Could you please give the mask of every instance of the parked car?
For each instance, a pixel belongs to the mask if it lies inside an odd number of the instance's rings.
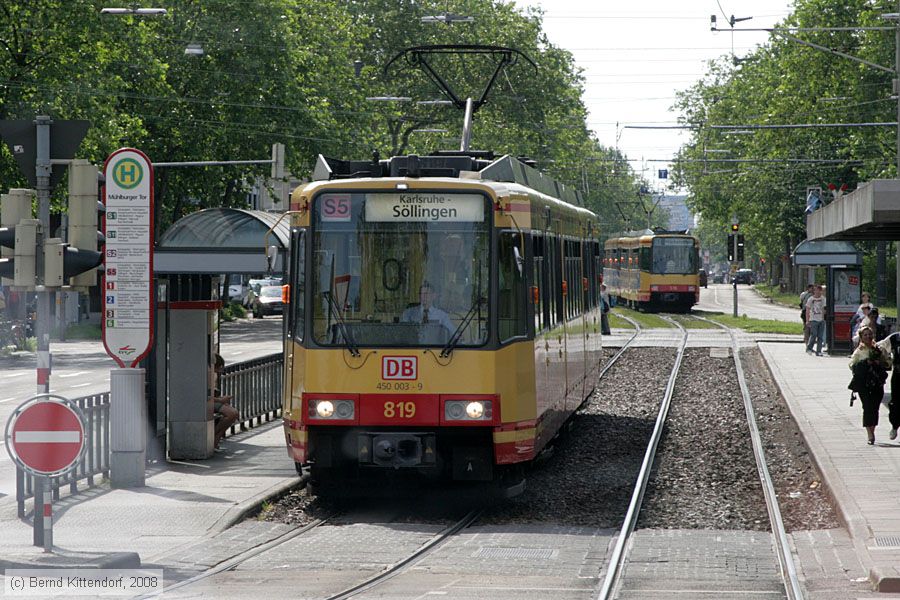
[[[252,316],[256,318],[262,318],[267,315],[281,314],[282,310],[282,290],[281,286],[262,286],[252,301],[250,308]]]
[[[709,287],[708,286],[708,275],[706,269],[699,269],[699,285],[705,288]]]
[[[262,287],[267,286],[280,286],[282,282],[281,278],[269,277],[270,278],[249,279],[247,283],[248,289],[243,301],[244,306],[249,309],[252,307],[254,299],[258,296]]]
[[[735,274],[732,279],[732,283],[745,284],[751,285],[755,283],[755,276],[753,271],[749,269],[739,269]]]

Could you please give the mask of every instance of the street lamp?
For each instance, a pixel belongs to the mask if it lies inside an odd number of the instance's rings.
[[[201,44],[197,43],[189,43],[186,47],[184,51],[184,55],[199,56],[204,55],[204,50]]]
[[[413,133],[447,133],[447,129],[437,128],[421,128],[412,130]]]
[[[131,15],[146,16],[163,15],[167,15],[167,9],[163,8],[140,8],[136,6],[124,8],[105,8],[101,9],[100,14],[123,15]]]
[[[411,101],[412,99],[411,97],[389,96],[374,96],[372,97],[366,97],[365,100],[370,101],[400,102]]]
[[[454,102],[450,100],[436,99],[438,100],[423,100],[415,102],[417,105],[426,106],[433,106],[454,105]]]
[[[421,17],[421,22],[426,23],[436,23],[441,22],[449,25],[455,23],[469,23],[474,22],[474,18],[470,16],[455,15],[448,13],[444,13],[446,14],[426,16]]]

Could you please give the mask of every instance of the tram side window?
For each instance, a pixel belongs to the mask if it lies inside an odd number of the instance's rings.
[[[558,304],[557,300],[561,285],[559,274],[559,260],[557,248],[557,241],[555,237],[549,234],[544,237],[544,254],[545,284],[541,293],[543,302],[545,309],[545,320],[544,327],[551,330],[556,324],[558,320],[558,314],[557,310]]]
[[[532,239],[533,253],[533,286],[537,289],[537,293],[532,300],[535,304],[534,308],[535,320],[535,331],[538,332],[547,327],[547,317],[545,313],[546,305],[544,301],[544,295],[546,287],[545,280],[544,237],[535,234]]]
[[[569,240],[565,242],[566,254],[566,279],[568,283],[568,294],[566,300],[567,316],[567,320],[575,317],[582,312],[581,300],[582,296],[580,292],[582,286],[580,262],[581,262],[580,249],[580,241]]]
[[[527,319],[524,269],[525,265],[524,249],[522,246],[522,236],[516,232],[505,232],[500,235],[499,246],[499,282],[498,293],[499,336],[501,344],[515,337],[527,335]]]
[[[305,230],[293,230],[291,244],[291,278],[290,299],[292,316],[293,338],[299,343],[303,342],[305,331],[305,324],[304,320],[305,314],[304,296],[305,288],[305,244],[306,234]]]
[[[550,317],[549,324],[551,328],[555,327],[560,321],[564,320],[564,311],[562,291],[562,283],[563,277],[560,241],[556,236],[547,236],[547,247],[549,281],[549,287],[547,297],[550,310]]]

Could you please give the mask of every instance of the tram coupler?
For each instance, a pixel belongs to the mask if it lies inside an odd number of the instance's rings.
[[[436,464],[436,447],[434,434],[424,433],[388,432],[369,433],[363,432],[357,436],[358,460],[360,465],[367,465],[398,468],[429,466]]]

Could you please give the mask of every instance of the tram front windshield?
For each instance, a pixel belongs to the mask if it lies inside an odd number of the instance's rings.
[[[479,346],[487,342],[488,320],[490,202],[479,193],[418,192],[325,193],[316,197],[313,204],[313,240],[310,288],[314,341],[322,346],[444,346],[453,339],[455,346]]]
[[[665,237],[658,237],[653,240],[652,251],[652,261],[651,272],[658,274],[693,274],[698,272],[698,252],[695,246],[693,238]]]

